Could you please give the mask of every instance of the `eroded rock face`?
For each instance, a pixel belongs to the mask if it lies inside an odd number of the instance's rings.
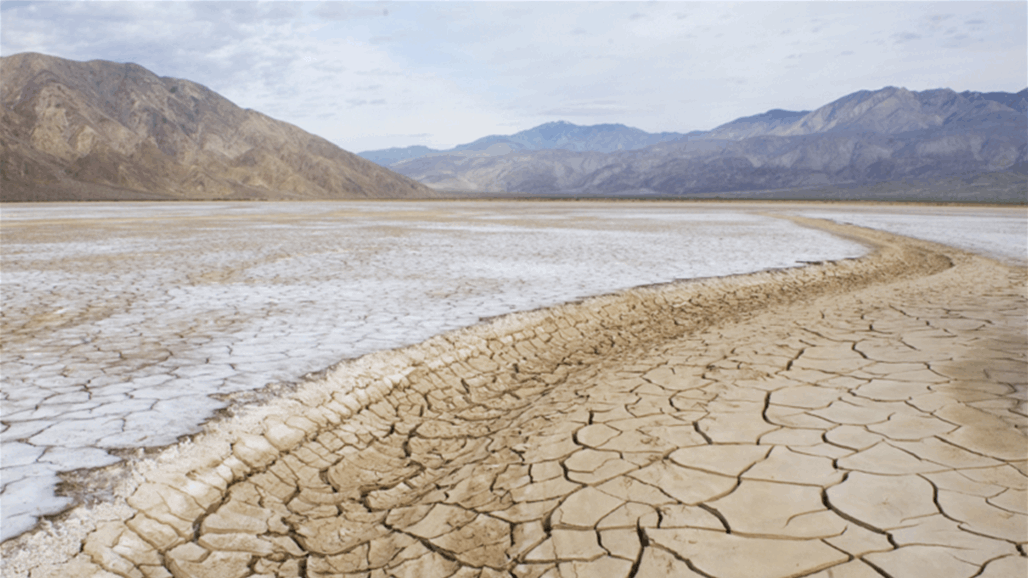
[[[79,62],[27,52],[1,59],[3,82],[0,107],[0,201],[215,199],[289,199],[422,198],[436,196],[431,189],[365,160],[296,127],[251,110],[244,110],[203,86],[185,80],[159,77],[138,65],[101,61]]]
[[[1028,431],[1024,272],[954,251],[943,257],[918,243],[896,243],[865,260],[721,282],[716,293],[692,294],[688,285],[584,303],[552,317],[426,360],[355,394],[329,398],[265,420],[261,436],[238,436],[228,452],[179,478],[155,469],[130,499],[135,517],[103,523],[85,539],[83,552],[63,565],[36,569],[35,576],[341,576],[548,576],[680,576],[753,577],[914,575],[971,576],[1025,568]]]

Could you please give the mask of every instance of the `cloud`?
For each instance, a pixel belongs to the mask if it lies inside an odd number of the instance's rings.
[[[370,106],[385,105],[387,100],[383,99],[376,99],[372,100],[360,99],[348,99],[346,102],[350,108],[354,108],[364,106]]]
[[[892,37],[895,43],[900,44],[917,40],[921,39],[923,37],[919,34],[910,32],[903,32],[892,35]]]
[[[829,2],[676,3],[422,2],[384,4],[365,2],[2,2],[0,54],[32,50],[78,60],[101,59],[138,63],[160,75],[184,78],[204,84],[239,104],[288,121],[355,151],[418,144],[441,148],[566,117],[582,124],[614,121],[652,131],[705,129],[771,108],[809,109],[856,90],[892,85],[921,89],[948,86],[960,90],[1019,90],[1025,84],[1026,12],[1024,3],[892,2],[862,4]]]
[[[938,29],[942,27],[943,23],[953,18],[954,14],[932,14],[927,17],[928,24],[930,28],[934,29]]]
[[[329,1],[318,3],[312,11],[313,15],[319,19],[333,21],[342,21],[366,18],[373,18],[386,17],[390,14],[388,8],[377,4],[362,3],[356,2]]]
[[[567,103],[560,106],[542,110],[537,113],[541,116],[559,118],[564,117],[605,117],[622,115],[630,111],[620,100],[593,100]]]

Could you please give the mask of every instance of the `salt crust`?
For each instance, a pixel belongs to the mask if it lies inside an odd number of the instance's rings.
[[[649,283],[741,273],[864,254],[861,245],[732,206],[663,204],[451,202],[173,203],[14,205],[3,210],[4,354],[0,360],[2,419],[0,438],[2,520],[0,542],[32,528],[41,517],[52,516],[94,496],[79,493],[82,472],[120,462],[126,453],[164,447],[195,433],[222,408],[266,396],[340,360],[410,345],[491,316],[543,307]]]

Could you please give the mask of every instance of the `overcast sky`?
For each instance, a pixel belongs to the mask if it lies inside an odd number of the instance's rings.
[[[653,132],[701,130],[773,108],[810,110],[857,90],[899,86],[915,90],[946,87],[958,90],[1017,92],[1028,85],[1027,2],[563,2],[26,2],[4,1],[0,3],[0,51],[4,56],[30,50],[76,60],[101,59],[139,64],[160,75],[184,78],[206,85],[238,104],[295,124],[352,151],[421,144],[443,149],[490,134],[509,134],[551,121],[564,120],[578,124],[621,123]]]

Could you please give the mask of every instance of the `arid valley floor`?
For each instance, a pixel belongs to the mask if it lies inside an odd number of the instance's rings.
[[[783,204],[427,202],[423,203],[167,204],[5,206],[3,214],[3,576],[248,577],[532,577],[1010,577],[1028,571],[1028,296],[1024,208]]]

